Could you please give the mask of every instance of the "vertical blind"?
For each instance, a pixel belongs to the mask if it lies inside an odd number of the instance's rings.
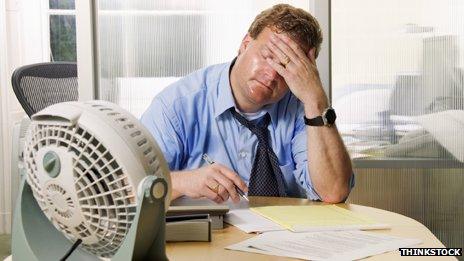
[[[179,0],[175,1],[147,0],[126,1],[102,0],[98,2],[97,20],[99,70],[98,98],[115,102],[139,117],[148,106],[153,97],[165,87],[180,77],[208,65],[231,61],[237,53],[240,43],[253,19],[261,11],[280,1],[251,1],[247,0],[229,1],[202,0],[196,1]],[[291,4],[309,11],[309,0],[287,1]]]

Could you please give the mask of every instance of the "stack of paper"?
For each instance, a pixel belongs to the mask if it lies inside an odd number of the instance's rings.
[[[278,206],[258,207],[247,209],[232,209],[226,217],[225,221],[248,233],[253,232],[264,232],[263,234],[231,246],[227,247],[227,249],[272,255],[315,260],[335,260],[339,259],[348,260],[358,259],[395,250],[401,247],[406,247],[421,243],[419,239],[409,239],[364,232],[359,229],[380,229],[389,228],[387,224],[379,223],[364,215],[333,205],[314,205],[310,206]]]
[[[270,231],[284,230],[285,228],[270,220],[248,209],[235,209],[230,211],[225,217],[224,222],[232,225],[247,233],[259,233],[263,232]]]
[[[267,232],[237,244],[226,247],[227,249],[272,255],[290,257],[311,260],[353,260],[358,259],[395,250],[399,248],[412,246],[421,243],[422,240],[402,238],[371,233],[360,231],[339,231],[294,233],[289,231],[276,231],[274,232]]]
[[[366,216],[354,212],[334,205],[314,205],[312,206],[277,206],[259,207],[251,208],[251,210],[257,213],[287,229],[297,232],[312,231],[327,231],[342,230],[365,229],[384,229],[390,226],[386,224],[379,223]]]

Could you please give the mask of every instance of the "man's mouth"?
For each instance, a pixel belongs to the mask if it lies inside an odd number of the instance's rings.
[[[273,90],[273,88],[265,84],[258,80],[255,81],[258,83],[258,84],[263,86],[271,91]]]

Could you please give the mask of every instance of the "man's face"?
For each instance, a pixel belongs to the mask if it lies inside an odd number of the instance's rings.
[[[243,39],[240,48],[239,54],[233,69],[235,72],[236,82],[234,83],[238,86],[233,86],[234,94],[236,99],[239,104],[245,102],[248,106],[258,110],[265,105],[274,103],[280,100],[288,92],[288,87],[284,79],[270,66],[266,60],[267,57],[273,58],[268,48],[266,47],[266,43],[271,41],[270,36],[275,33],[270,28],[265,28],[255,40],[248,35]]]

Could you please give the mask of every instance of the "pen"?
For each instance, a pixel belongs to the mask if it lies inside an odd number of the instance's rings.
[[[234,185],[238,194],[246,200],[249,201],[248,197],[245,194],[240,188],[235,185]],[[214,162],[206,153],[202,155],[202,157],[207,163],[211,165],[211,164],[215,163]]]

